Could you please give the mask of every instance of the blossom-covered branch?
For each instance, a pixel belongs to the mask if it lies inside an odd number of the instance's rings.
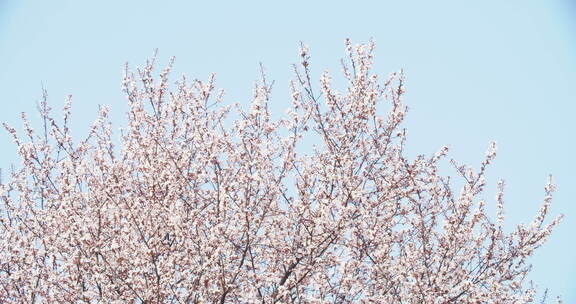
[[[438,167],[448,152],[444,147],[436,154],[408,159],[403,153],[406,133],[400,126],[407,112],[402,98],[405,90],[402,71],[382,81],[372,71],[374,44],[353,46],[347,39],[343,73],[347,86],[342,92],[333,88],[330,74],[324,72],[318,84],[312,80],[309,51],[303,44],[300,50],[300,64],[295,66],[295,78],[290,87],[292,104],[285,118],[272,121],[268,106],[272,87],[264,75],[255,89],[250,109],[222,105],[223,93],[214,90],[214,75],[207,82],[182,78],[173,84],[168,81],[173,62],[156,76],[154,59],[133,74],[127,65],[122,85],[128,101],[127,123],[116,148],[107,107],[101,107],[96,121],[84,139],[74,142],[70,133],[71,98],[67,98],[62,123],[54,119],[44,97],[39,108],[43,123],[41,133],[34,130],[24,114],[24,137],[5,124],[13,138],[22,162],[0,186],[0,300],[7,303],[461,303],[527,303],[534,300],[535,290],[525,280],[530,268],[526,261],[546,239],[561,217],[545,222],[554,189],[551,179],[545,188],[544,202],[534,221],[507,233],[503,229],[504,182],[499,182],[494,217],[485,212],[486,202],[478,198],[485,186],[485,170],[497,153],[492,143],[478,171],[455,163],[463,187],[457,189]],[[304,136],[316,138],[317,144],[309,154],[300,150]],[[226,120],[231,110],[236,109],[239,118],[232,123]]]

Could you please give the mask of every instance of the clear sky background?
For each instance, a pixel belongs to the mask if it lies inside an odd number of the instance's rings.
[[[81,134],[95,118],[98,104],[110,105],[117,128],[124,122],[125,101],[120,91],[123,63],[139,66],[158,48],[160,63],[166,63],[170,56],[176,56],[175,74],[186,73],[189,77],[204,79],[212,72],[217,73],[217,86],[226,90],[227,102],[248,103],[253,83],[258,77],[258,63],[263,62],[270,78],[276,81],[272,109],[280,115],[289,105],[288,82],[292,75],[291,64],[297,62],[299,40],[310,46],[313,69],[317,76],[326,69],[336,74],[340,71],[339,59],[344,56],[343,40],[348,37],[358,44],[374,38],[377,45],[375,71],[383,76],[404,67],[407,77],[405,102],[411,107],[407,120],[409,150],[413,153],[435,153],[443,144],[451,147],[451,158],[473,165],[480,164],[490,140],[498,141],[499,154],[487,177],[493,187],[500,177],[507,181],[506,208],[509,223],[529,222],[540,206],[548,173],[554,174],[559,189],[552,207],[552,214],[564,213],[566,219],[532,261],[534,266],[531,277],[540,286],[549,288],[551,295],[562,295],[566,303],[576,303],[576,135],[576,3],[567,0],[517,1],[496,0],[474,1],[254,1],[0,1],[0,120],[19,126],[20,111],[29,112],[32,119],[39,116],[34,112],[43,84],[55,109],[60,109],[67,94],[74,94],[73,121],[76,133]],[[7,168],[11,162],[17,162],[10,137],[0,133],[0,167]],[[493,203],[492,187],[484,196]]]

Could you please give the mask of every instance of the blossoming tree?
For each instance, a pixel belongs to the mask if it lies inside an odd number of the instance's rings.
[[[554,187],[551,182],[546,185],[544,203],[531,225],[520,225],[508,233],[503,230],[503,182],[498,183],[495,216],[489,216],[479,195],[485,187],[485,170],[496,155],[493,143],[478,170],[452,162],[459,173],[458,187],[439,172],[439,162],[445,158],[446,148],[431,156],[404,157],[405,132],[399,127],[405,116],[403,76],[398,72],[382,82],[371,70],[374,44],[354,46],[346,41],[347,60],[343,62],[343,74],[348,85],[344,91],[335,91],[326,72],[317,84],[310,77],[308,48],[302,46],[291,89],[292,105],[284,119],[271,120],[268,107],[271,85],[262,76],[249,110],[221,105],[222,95],[214,90],[213,76],[206,82],[183,78],[172,85],[168,79],[171,65],[156,76],[153,60],[135,74],[126,69],[123,86],[129,105],[126,128],[121,131],[119,148],[115,146],[107,108],[102,107],[96,121],[85,139],[73,142],[69,129],[70,99],[65,103],[63,120],[54,120],[45,98],[41,104],[42,132],[35,132],[24,114],[24,137],[8,125],[21,159],[21,167],[13,170],[0,186],[0,301],[4,303],[446,303],[526,303],[534,300],[535,290],[525,279],[530,267],[526,260],[546,239],[560,218],[545,223]],[[301,150],[303,136],[315,136],[319,144],[308,153]],[[239,116],[233,123],[226,120],[232,108]]]

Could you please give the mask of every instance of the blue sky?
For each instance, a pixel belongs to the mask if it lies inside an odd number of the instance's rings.
[[[186,73],[190,77],[204,79],[212,72],[217,73],[217,86],[226,89],[226,101],[247,104],[253,83],[258,77],[258,63],[262,62],[276,83],[273,98],[273,111],[280,114],[289,104],[287,84],[292,75],[291,64],[296,62],[299,41],[304,41],[311,49],[313,68],[317,76],[325,69],[339,73],[339,59],[344,55],[343,40],[348,37],[359,43],[373,38],[377,45],[375,71],[384,76],[403,67],[406,73],[406,102],[410,108],[406,124],[408,131],[408,147],[412,153],[433,153],[443,145],[449,145],[454,159],[473,165],[479,164],[491,139],[499,143],[499,155],[489,173],[489,182],[494,186],[499,177],[507,180],[506,209],[509,222],[528,222],[539,208],[547,174],[554,174],[559,188],[552,209],[553,214],[565,213],[565,220],[535,257],[532,279],[555,295],[562,295],[566,303],[576,303],[576,184],[575,180],[576,82],[576,6],[573,1],[340,1],[287,1],[277,4],[271,1],[20,1],[0,0],[0,120],[19,126],[20,111],[29,112],[32,118],[43,85],[48,91],[50,103],[58,110],[67,94],[74,95],[73,119],[77,134],[82,134],[95,117],[98,104],[109,104],[118,127],[123,120],[124,100],[120,90],[123,63],[139,66],[158,48],[160,63],[166,63],[170,56],[176,56],[176,74]],[[10,139],[2,132],[0,138],[0,166],[5,168],[17,160]],[[484,195],[492,201],[493,191]]]

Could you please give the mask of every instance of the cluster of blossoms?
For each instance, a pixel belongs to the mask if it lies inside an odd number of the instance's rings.
[[[485,186],[485,169],[496,155],[493,144],[479,170],[456,165],[463,186],[455,194],[449,178],[439,174],[439,162],[446,157],[447,148],[431,156],[421,155],[411,160],[404,157],[405,132],[399,127],[405,116],[403,76],[400,72],[381,82],[371,71],[374,44],[354,46],[346,41],[347,60],[343,62],[343,73],[348,86],[343,93],[332,88],[330,75],[325,73],[314,87],[310,75],[308,51],[303,45],[291,89],[292,105],[284,119],[271,120],[268,105],[271,87],[264,76],[255,88],[253,101],[247,113],[237,106],[238,118],[233,124],[226,120],[232,107],[220,106],[222,94],[214,90],[214,77],[205,82],[183,78],[172,86],[167,79],[172,63],[156,77],[153,60],[135,74],[126,69],[123,85],[129,104],[127,127],[120,133],[120,147],[115,147],[107,108],[103,108],[85,140],[73,141],[69,130],[70,99],[66,103],[61,123],[51,117],[45,98],[41,105],[43,134],[36,133],[23,115],[25,136],[21,137],[12,127],[4,126],[14,137],[22,163],[0,187],[0,303],[527,303],[534,300],[535,289],[524,280],[530,268],[526,261],[547,238],[560,217],[544,224],[554,188],[551,182],[546,186],[544,203],[531,225],[519,225],[508,234],[503,228],[503,183],[499,183],[495,218],[486,214],[484,201],[478,198]],[[301,152],[304,136],[317,136],[319,145],[308,153]]]

